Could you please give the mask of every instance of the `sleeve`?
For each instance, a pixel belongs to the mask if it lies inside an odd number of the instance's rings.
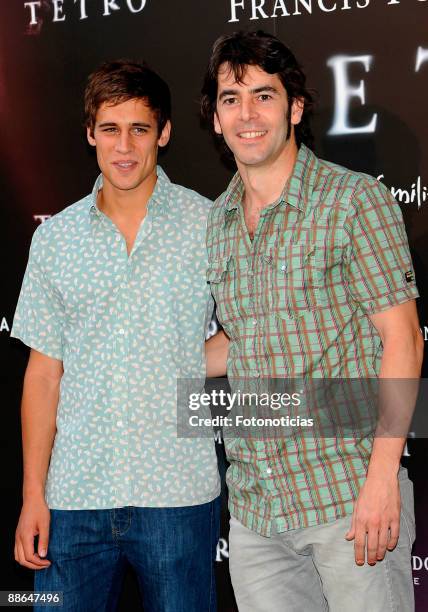
[[[390,192],[382,183],[370,177],[363,180],[354,194],[344,228],[347,239],[345,259],[347,263],[346,278],[348,291],[353,299],[368,313],[376,313],[415,298],[419,297],[406,232],[400,207]]]
[[[212,257],[213,245],[216,241],[215,234],[215,230],[217,227],[218,221],[216,217],[218,213],[218,205],[219,199],[217,199],[212,205],[209,211],[207,219],[206,236],[207,270]],[[213,319],[216,323],[215,306],[215,302],[211,292],[210,286],[207,281],[208,300],[207,303],[205,323],[205,336],[208,340],[211,334],[211,326]]]
[[[59,360],[63,359],[63,349],[62,334],[65,318],[64,308],[60,297],[58,293],[49,281],[46,272],[43,268],[43,263],[46,259],[44,252],[44,242],[41,236],[40,226],[33,235],[28,262],[21,289],[14,317],[11,336],[20,340],[28,346],[48,356]]]
[[[212,322],[215,317],[215,304],[211,294],[211,292],[209,292],[207,303],[205,321],[205,338],[208,339],[211,334],[211,326]]]

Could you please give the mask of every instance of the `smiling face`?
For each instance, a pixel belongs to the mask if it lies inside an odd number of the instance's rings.
[[[222,64],[218,74],[218,88],[214,127],[217,134],[222,134],[227,144],[233,153],[238,166],[268,167],[286,154],[288,148],[296,148],[294,133],[294,126],[300,122],[304,106],[295,99],[289,108],[287,93],[277,74],[269,74],[257,66],[250,65],[246,68],[242,82],[237,82],[233,73],[228,64]]]
[[[141,99],[133,99],[114,105],[102,104],[97,112],[93,135],[88,127],[87,137],[90,144],[96,147],[97,160],[104,179],[105,185],[114,190],[125,191],[137,190],[147,181],[155,179],[158,147],[167,145],[170,135],[170,121],[167,122],[159,137],[157,117],[150,107]]]

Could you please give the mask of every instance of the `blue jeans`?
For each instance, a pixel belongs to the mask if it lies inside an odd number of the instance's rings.
[[[47,557],[53,562],[49,568],[37,571],[35,575],[35,591],[63,591],[63,612],[99,612],[115,610],[120,593],[123,574],[128,562],[133,568],[137,575],[145,612],[216,612],[214,561],[219,532],[220,497],[211,502],[197,506],[166,508],[147,508],[127,507],[109,510],[51,510],[50,538]],[[47,608],[35,606],[34,611],[45,612]]]

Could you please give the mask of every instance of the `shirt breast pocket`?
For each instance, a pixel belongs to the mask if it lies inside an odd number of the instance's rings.
[[[211,291],[216,303],[216,313],[219,321],[223,327],[229,322],[236,320],[239,316],[239,311],[236,301],[236,285],[237,279],[233,256],[230,256],[219,259],[210,261],[207,270],[206,278],[210,285]]]
[[[270,257],[272,269],[271,276],[271,305],[273,312],[281,318],[296,317],[303,316],[306,312],[318,309],[326,305],[327,301],[325,289],[325,265],[323,259],[323,250],[315,244],[297,244],[287,245],[275,252]]]

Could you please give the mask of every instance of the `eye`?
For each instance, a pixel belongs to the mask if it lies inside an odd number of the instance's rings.
[[[106,127],[101,130],[104,133],[116,133],[118,131],[116,127],[110,126],[112,127]]]
[[[223,103],[225,105],[232,105],[236,103],[237,102],[237,98],[235,97],[226,97],[228,98],[224,98]]]
[[[269,94],[260,94],[258,99],[263,102],[268,101],[272,99],[272,96]]]
[[[147,129],[143,127],[137,127],[137,126],[132,128],[132,133],[135,135],[141,135],[147,133]]]

